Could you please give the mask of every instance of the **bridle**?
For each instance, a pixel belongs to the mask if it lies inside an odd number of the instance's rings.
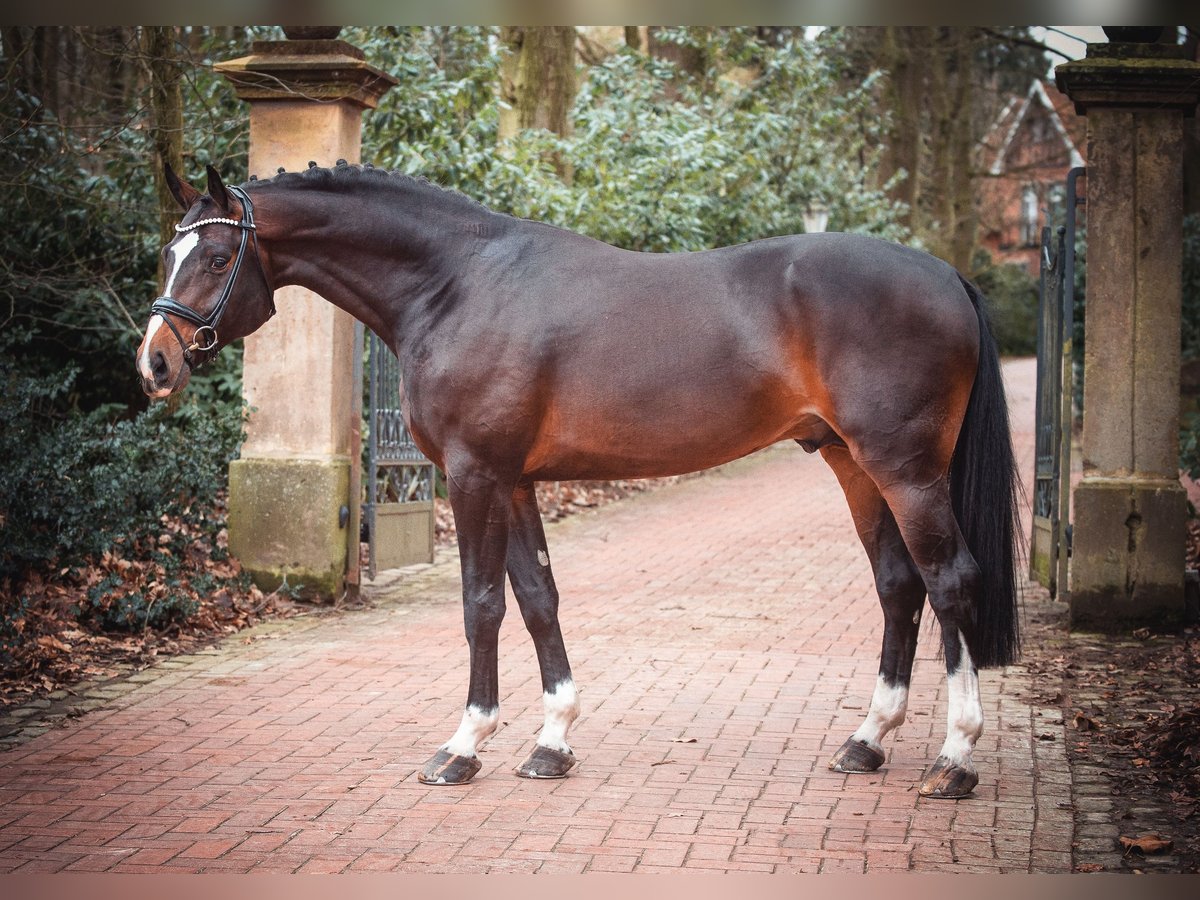
[[[229,186],[225,188],[243,204],[242,220],[220,217],[213,217],[199,220],[188,225],[175,225],[176,232],[185,233],[209,224],[223,224],[241,229],[240,242],[229,277],[212,311],[206,316],[168,296],[158,296],[151,306],[151,316],[159,314],[175,336],[183,350],[184,359],[190,369],[194,369],[211,359],[219,343],[217,328],[226,309],[240,270],[250,236],[253,235],[255,259],[270,296],[270,317],[276,314],[273,294],[259,255],[256,227],[253,218],[253,204],[245,191],[237,187]],[[189,344],[184,339],[170,316],[177,316],[198,325]],[[196,362],[195,353],[207,354]],[[203,331],[208,333],[204,338],[211,337],[201,344]]]

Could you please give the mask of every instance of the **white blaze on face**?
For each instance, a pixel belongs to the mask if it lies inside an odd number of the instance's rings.
[[[971,754],[983,730],[983,713],[980,698],[977,672],[960,631],[959,637],[961,656],[959,666],[955,673],[948,676],[948,721],[947,736],[940,755],[968,771],[975,771]]]
[[[163,295],[170,298],[173,286],[184,261],[198,245],[200,239],[198,231],[190,231],[169,250],[172,260],[172,267],[165,285]]]
[[[162,296],[170,297],[177,277],[185,260],[193,251],[199,243],[199,234],[194,231],[188,233],[169,249],[171,267]],[[139,373],[149,382],[154,381],[150,357],[150,349],[154,335],[164,323],[163,316],[156,314],[151,316],[142,345],[143,351],[139,361]]]
[[[543,696],[545,716],[544,725],[536,744],[568,754],[572,752],[566,740],[567,733],[571,725],[578,717],[580,708],[577,691],[572,680],[566,679],[558,684],[552,692],[545,692]]]
[[[154,382],[150,358],[150,347],[154,336],[158,330],[164,323],[163,317],[158,314],[153,314],[150,319],[142,345],[143,351],[139,360],[139,372],[147,382]]]
[[[495,731],[499,721],[499,709],[485,710],[472,704],[465,709],[459,728],[448,742],[440,748],[456,756],[473,757],[477,755],[477,750],[481,743]]]

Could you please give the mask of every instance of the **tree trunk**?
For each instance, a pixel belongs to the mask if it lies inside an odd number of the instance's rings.
[[[974,28],[954,26],[939,29],[931,38],[931,46],[927,56],[932,62],[928,94],[933,120],[928,188],[929,205],[927,211],[928,241],[931,251],[965,273],[970,273],[975,241],[977,215],[975,206],[972,156],[975,140],[971,114],[974,72]]]
[[[624,26],[624,39],[627,46],[634,50],[641,51],[642,45],[640,26]]]
[[[907,176],[890,191],[892,198],[907,205],[907,211],[900,222],[915,233],[924,222],[920,213],[922,157],[922,118],[925,83],[928,70],[928,52],[919,50],[922,27],[900,26],[887,26],[883,37],[882,60],[889,73],[886,101],[892,115],[891,134],[884,154],[885,182],[903,170]]]
[[[182,106],[180,58],[175,26],[145,26],[142,32],[142,50],[149,91],[152,133],[157,157],[153,166],[159,212],[160,239],[164,245],[174,237],[174,225],[180,217],[179,207],[166,184],[163,165],[169,164],[179,176],[184,177],[182,155]]]
[[[570,112],[576,92],[575,55],[575,30],[573,26],[502,26],[501,39],[509,45],[510,52],[501,69],[501,95],[508,109],[502,110],[500,126],[501,141],[526,128],[543,128],[563,136],[570,134]]]
[[[950,182],[946,187],[950,201],[950,245],[947,260],[963,273],[971,273],[977,231],[978,211],[975,200],[975,176],[972,157],[975,143],[970,113],[973,107],[975,64],[975,28],[957,26],[953,28],[954,62],[956,82],[953,94],[949,134]]]
[[[952,243],[951,236],[953,228],[953,200],[951,188],[953,174],[951,150],[954,112],[948,74],[949,42],[944,32],[950,29],[932,28],[926,55],[932,60],[927,95],[931,113],[929,180],[929,189],[923,224],[928,233],[927,240],[930,251],[941,258],[948,260]]]

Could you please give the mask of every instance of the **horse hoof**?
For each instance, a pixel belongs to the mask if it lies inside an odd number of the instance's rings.
[[[943,757],[939,757],[926,775],[919,788],[920,796],[941,799],[958,799],[968,796],[979,782],[977,773],[958,765]]]
[[[576,758],[572,752],[564,753],[549,747],[537,745],[526,760],[515,769],[516,775],[526,778],[563,778],[576,763]]]
[[[423,783],[434,785],[455,785],[468,783],[483,765],[477,757],[466,757],[452,754],[443,749],[435,754],[418,774],[418,780]]]
[[[831,770],[846,773],[864,773],[876,771],[885,761],[885,756],[883,752],[872,747],[860,740],[850,737],[835,753],[827,766]]]

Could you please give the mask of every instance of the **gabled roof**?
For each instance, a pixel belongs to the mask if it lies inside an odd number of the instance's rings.
[[[1013,97],[998,117],[989,136],[999,136],[997,152],[988,169],[991,175],[1002,175],[1005,169],[1006,156],[1013,141],[1032,106],[1036,104],[1042,107],[1068,154],[1072,167],[1084,166],[1084,162],[1073,138],[1063,120],[1064,110],[1070,115],[1069,100],[1066,105],[1055,103],[1048,94],[1046,86],[1039,80],[1034,80],[1024,98]],[[1052,87],[1055,94],[1061,97],[1058,91]]]

